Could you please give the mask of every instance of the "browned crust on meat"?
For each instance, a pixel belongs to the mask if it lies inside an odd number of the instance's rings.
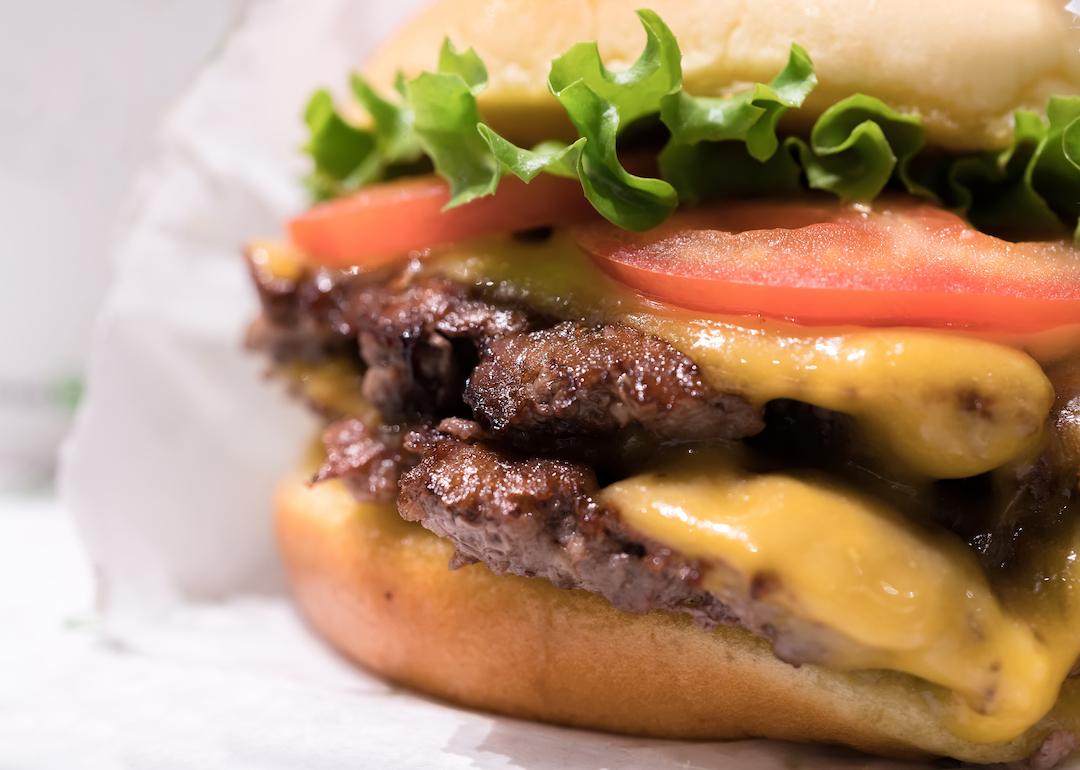
[[[452,547],[416,526],[401,522],[392,506],[359,506],[338,481],[307,487],[307,470],[287,480],[278,490],[277,536],[299,605],[312,625],[343,653],[390,679],[458,703],[516,716],[596,729],[667,738],[715,739],[754,736],[844,744],[875,753],[899,756],[939,754],[976,762],[1012,761],[1032,755],[1055,730],[1076,730],[1077,681],[1070,680],[1055,711],[1021,738],[1005,744],[981,745],[961,741],[947,731],[924,689],[909,677],[888,673],[839,673],[808,664],[795,669],[776,659],[766,642],[728,626],[706,634],[686,618],[664,613],[632,614],[618,611],[602,599],[579,591],[558,590],[542,581],[494,575],[480,564],[447,571]]]
[[[466,387],[465,401],[490,431],[528,447],[547,436],[600,436],[636,423],[660,439],[691,441],[741,438],[758,433],[763,427],[760,411],[740,396],[716,393],[706,384],[696,364],[668,343],[622,324],[590,325],[565,321],[551,328],[494,339],[488,344]]]
[[[398,421],[451,411],[460,398],[468,371],[461,368],[460,353],[454,349],[454,340],[466,342],[470,348],[487,339],[524,330],[527,324],[526,316],[519,311],[501,307],[470,297],[467,288],[442,279],[428,277],[402,287],[378,285],[356,287],[349,295],[350,318],[358,335],[360,353],[368,368],[364,380],[363,392],[387,421]]]
[[[512,457],[489,445],[465,441],[440,433],[430,434],[422,461],[402,476],[397,506],[402,519],[421,523],[425,528],[455,544],[454,566],[482,562],[496,574],[511,574],[544,579],[560,588],[581,588],[603,596],[622,611],[643,612],[660,606],[690,612],[704,625],[737,621],[728,608],[700,588],[701,566],[667,548],[627,532],[614,513],[598,503],[594,497],[599,485],[588,466],[553,459]]]
[[[342,478],[358,500],[391,501],[397,497],[400,474],[415,460],[402,447],[403,432],[395,425],[372,428],[359,418],[350,418],[329,424],[322,434],[322,441],[327,453],[326,459],[311,480],[316,483],[336,478]]]

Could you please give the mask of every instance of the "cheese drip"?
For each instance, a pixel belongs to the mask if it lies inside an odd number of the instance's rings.
[[[900,460],[912,471],[933,478],[961,478],[976,475],[1035,454],[1041,446],[1055,391],[1037,363],[1023,352],[978,339],[952,337],[932,331],[881,329],[822,335],[793,334],[712,319],[674,319],[646,313],[627,315],[626,322],[669,342],[695,361],[715,387],[742,393],[760,405],[775,399],[792,399],[853,416],[874,448]]]
[[[961,478],[986,472],[1011,462],[1029,460],[1043,444],[1049,411],[1054,399],[1053,388],[1037,362],[1022,350],[969,336],[924,329],[816,328],[754,318],[731,319],[690,315],[642,300],[604,276],[567,236],[557,236],[542,244],[522,244],[502,239],[454,247],[435,258],[430,268],[461,282],[476,284],[559,317],[584,317],[627,324],[665,340],[694,360],[707,380],[721,392],[739,393],[758,405],[774,399],[793,399],[854,416],[869,447],[911,472],[934,478]]]
[[[380,418],[377,411],[362,394],[362,374],[355,365],[343,360],[330,360],[325,362],[313,363],[297,361],[279,366],[277,371],[296,392],[320,412],[337,417],[356,417],[371,425],[378,425]]]
[[[1063,588],[1052,601],[1057,613],[1041,610],[1036,632],[1029,620],[1033,603],[1013,612],[999,604],[973,554],[957,539],[946,533],[925,531],[888,506],[817,478],[747,473],[731,456],[699,451],[657,471],[618,482],[602,491],[601,500],[615,509],[630,528],[710,566],[702,586],[721,597],[738,594],[766,602],[800,620],[820,624],[853,643],[821,662],[840,669],[886,669],[908,673],[942,688],[935,693],[955,734],[976,742],[1002,741],[1018,736],[1048,712],[1057,699],[1058,689],[1080,651],[1080,637],[1071,632],[1077,620],[1073,563],[1066,555],[1058,578]]]

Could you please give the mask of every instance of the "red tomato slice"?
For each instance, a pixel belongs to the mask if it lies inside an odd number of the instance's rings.
[[[898,198],[879,200],[873,207],[799,202],[732,202],[680,212],[662,226],[646,233],[627,232],[602,222],[577,228],[577,241],[612,277],[657,300],[695,310],[780,317],[806,323],[957,325],[1024,331],[1080,322],[1080,250],[1065,242],[1007,242],[975,230],[958,216],[928,204]]]
[[[312,261],[334,267],[375,266],[419,249],[496,232],[508,232],[583,220],[595,214],[576,181],[542,174],[527,185],[513,177],[503,179],[496,194],[447,211],[441,211],[450,198],[448,184],[436,176],[414,177],[365,187],[352,195],[317,205],[288,223],[289,237]]]

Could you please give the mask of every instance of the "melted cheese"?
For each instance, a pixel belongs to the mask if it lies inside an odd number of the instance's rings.
[[[293,362],[282,366],[280,372],[305,400],[321,412],[338,417],[356,417],[371,425],[379,424],[380,419],[377,411],[361,393],[362,374],[356,367],[345,361],[332,360],[318,363]]]
[[[980,474],[1011,462],[1029,459],[1040,448],[1055,393],[1037,361],[1019,349],[972,337],[925,329],[855,329],[817,328],[751,318],[728,319],[687,315],[642,300],[605,277],[566,237],[557,237],[537,246],[492,240],[450,250],[438,257],[433,268],[461,282],[491,286],[551,315],[623,322],[665,340],[694,360],[708,380],[720,391],[740,393],[758,405],[777,398],[798,400],[855,417],[870,448],[917,473],[938,478],[958,478]]]
[[[718,389],[743,393],[758,405],[776,399],[798,400],[855,417],[864,435],[879,452],[898,459],[914,472],[937,478],[960,478],[976,475],[1034,454],[1040,448],[1055,392],[1039,365],[1026,353],[982,340],[956,337],[932,331],[883,329],[807,335],[805,328],[798,334],[785,333],[763,321],[754,326],[712,319],[684,319],[639,312],[626,318],[632,325],[662,338],[687,354]]]
[[[769,603],[803,620],[823,625],[854,644],[825,663],[847,669],[889,669],[911,674],[946,689],[937,695],[955,733],[972,741],[997,741],[1015,737],[1041,718],[1055,704],[1058,688],[1080,650],[1080,642],[1069,631],[1068,614],[1041,623],[1037,633],[1026,620],[1005,610],[995,597],[973,554],[958,540],[944,533],[928,533],[885,505],[817,479],[778,474],[756,475],[745,472],[730,458],[711,453],[683,459],[671,467],[618,482],[602,491],[602,500],[618,510],[623,521],[633,529],[716,568],[706,571],[703,587],[722,597],[733,593]],[[756,580],[770,585],[767,592],[752,590]]]
[[[633,529],[706,563],[706,586],[724,597],[736,592],[776,606],[784,614],[829,628],[847,641],[825,664],[848,669],[882,668],[906,673],[931,684],[929,691],[956,734],[973,741],[1001,742],[1019,735],[1046,714],[1080,651],[1080,593],[1074,568],[1080,533],[1058,550],[1038,557],[1057,561],[1030,574],[1054,574],[1051,587],[1033,592],[1029,575],[1011,587],[991,586],[970,550],[946,531],[931,533],[883,503],[821,480],[780,474],[751,475],[732,456],[700,455],[688,462],[616,483],[602,493]],[[895,472],[898,466],[934,478],[963,477],[1027,460],[1042,447],[1054,390],[1039,364],[1069,359],[1080,349],[1080,327],[1049,335],[986,339],[969,332],[920,329],[822,328],[758,319],[691,316],[644,300],[607,278],[563,235],[542,244],[522,244],[499,238],[454,247],[432,257],[426,268],[527,304],[551,316],[623,322],[668,341],[693,359],[716,389],[741,393],[757,405],[778,398],[795,399],[854,416],[864,437]],[[763,575],[774,588],[762,596],[752,587]]]
[[[254,241],[248,245],[247,252],[252,263],[256,269],[264,271],[270,276],[277,279],[288,281],[295,281],[302,277],[305,263],[302,256],[292,247],[286,244],[274,241]]]

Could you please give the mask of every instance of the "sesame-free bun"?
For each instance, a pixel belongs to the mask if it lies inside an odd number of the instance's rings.
[[[299,472],[280,485],[276,502],[276,533],[295,595],[308,622],[344,654],[394,681],[470,707],[573,726],[663,738],[719,739],[753,736],[844,744],[875,753],[900,756],[945,755],[975,762],[1011,761],[1028,756],[1055,730],[1079,728],[1076,679],[1069,680],[1054,711],[1022,737],[1005,744],[979,745],[960,740],[948,732],[917,679],[887,672],[843,673],[809,665],[796,668],[776,660],[767,643],[735,627],[705,632],[685,617],[661,612],[640,615],[618,611],[602,599],[580,591],[560,590],[543,581],[493,574],[480,564],[449,571],[450,545],[417,526],[400,520],[392,506],[358,505],[338,481],[307,487],[308,472]]]
[[[459,48],[474,46],[489,68],[490,86],[480,97],[481,109],[496,128],[518,142],[531,142],[567,132],[563,111],[546,88],[549,62],[576,42],[596,40],[610,69],[624,68],[639,56],[645,37],[633,10],[645,6],[658,12],[675,33],[681,46],[687,91],[696,95],[717,95],[740,83],[770,80],[784,64],[792,41],[805,46],[815,63],[820,84],[796,118],[805,124],[829,105],[858,91],[876,96],[900,111],[921,113],[931,143],[958,150],[990,149],[1007,143],[1011,133],[1011,113],[1020,107],[1042,111],[1050,94],[1080,93],[1080,28],[1060,0],[704,0],[438,0],[388,41],[369,63],[366,71],[376,83],[388,89],[399,69],[410,75],[434,67],[442,40],[448,36]]]

